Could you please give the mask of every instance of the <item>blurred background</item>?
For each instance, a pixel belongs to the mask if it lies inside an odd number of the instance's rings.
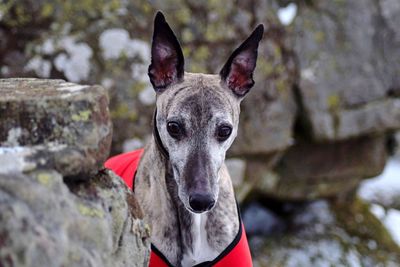
[[[87,0],[75,1],[53,0],[1,0],[0,5],[0,78],[31,77],[61,79],[82,84],[99,84],[108,90],[114,130],[111,155],[142,147],[151,136],[151,118],[156,97],[147,77],[153,21],[156,10],[162,10],[181,43],[185,59],[186,71],[217,73],[235,47],[244,40],[258,23],[263,23],[267,29],[260,46],[255,78],[256,85],[243,102],[239,134],[229,153],[227,163],[231,171],[256,266],[400,266],[400,163],[396,144],[400,136],[400,0],[326,0],[322,1],[304,0],[197,1],[193,0]]]

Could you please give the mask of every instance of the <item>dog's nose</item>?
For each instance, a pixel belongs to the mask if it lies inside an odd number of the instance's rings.
[[[189,204],[193,211],[197,213],[201,213],[209,210],[214,206],[215,202],[215,201],[211,194],[203,194],[195,193],[189,197]]]

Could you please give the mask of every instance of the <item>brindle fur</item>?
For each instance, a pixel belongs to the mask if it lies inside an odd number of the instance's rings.
[[[252,86],[252,72],[255,66],[255,62],[249,62],[254,63],[246,87],[246,91],[240,95],[234,89],[230,89],[227,82],[218,75],[167,72],[163,73],[157,73],[149,68],[150,78],[157,93],[157,112],[154,127],[157,127],[162,142],[169,154],[169,159],[162,154],[159,147],[153,138],[146,147],[138,168],[134,187],[136,195],[144,212],[144,218],[151,228],[151,241],[167,258],[174,266],[181,266],[184,255],[194,251],[194,238],[192,228],[195,214],[188,209],[190,192],[198,188],[208,189],[217,201],[214,207],[209,211],[202,214],[206,219],[205,229],[208,246],[218,255],[232,242],[240,228],[232,183],[227,169],[224,163],[225,153],[236,137],[239,120],[240,104],[243,96]],[[169,135],[167,129],[167,121],[172,118],[182,122],[185,127],[187,139],[178,142]],[[159,56],[180,55],[181,51],[176,52],[167,49],[181,49],[175,40],[172,46],[168,42],[162,44],[162,50],[154,52],[155,43],[166,36],[153,36],[153,57]],[[232,125],[232,134],[225,142],[218,142],[215,137],[215,126],[222,122]],[[162,34],[173,34],[169,27],[165,28]],[[153,80],[165,76],[165,80]],[[251,55],[254,60],[254,46]],[[167,63],[177,63],[168,59]],[[232,55],[228,62],[233,60]],[[258,47],[259,37],[255,51]],[[238,61],[240,65],[244,61]]]

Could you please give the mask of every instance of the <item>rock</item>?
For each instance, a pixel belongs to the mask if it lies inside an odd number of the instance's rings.
[[[399,47],[400,34],[399,29],[400,21],[392,15],[400,12],[399,2],[387,0],[367,0],[365,1],[321,1],[306,5],[301,5],[293,26],[293,43],[301,68],[301,77],[299,87],[299,99],[304,109],[302,116],[309,126],[305,128],[315,141],[342,140],[353,137],[400,128],[400,118],[398,92],[400,85],[400,53]]]
[[[246,234],[249,236],[260,235],[264,236],[268,236],[280,234],[284,231],[286,227],[285,223],[278,215],[267,209],[258,203],[254,202],[248,205],[244,210],[242,214],[243,222],[246,228]]]
[[[294,266],[391,266],[398,266],[400,251],[399,245],[395,243],[382,223],[372,214],[368,205],[357,199],[349,203],[341,204],[324,201],[311,202],[301,209],[297,208],[290,220],[289,230],[280,235],[263,238],[259,236],[250,238],[250,243],[253,254],[253,263],[255,267]]]
[[[244,174],[246,166],[246,162],[243,160],[239,158],[230,158],[225,160],[225,163],[229,171],[230,176],[231,176],[232,183],[234,187],[238,187],[242,185],[244,178]]]
[[[22,171],[26,171],[41,168],[53,169],[66,177],[88,177],[97,172],[108,156],[111,142],[112,128],[108,108],[108,98],[107,93],[101,86],[83,86],[59,80],[23,79],[2,79],[0,83],[0,115],[0,158],[7,161]],[[1,165],[0,173],[7,172],[7,165]]]
[[[100,266],[145,266],[148,262],[150,241],[148,229],[142,224],[140,207],[133,201],[134,197],[132,193],[123,183],[120,178],[110,171],[102,171],[92,178],[79,183],[66,185],[61,175],[53,170],[37,170],[26,174],[0,175],[0,266]]]
[[[108,154],[111,141],[111,124],[109,116],[107,92],[101,86],[83,86],[59,80],[15,79],[0,80],[0,204],[0,266],[55,266],[97,266],[101,267],[122,266],[146,266],[149,260],[150,250],[149,227],[144,224],[142,212],[132,192],[119,177],[102,166]]]
[[[314,199],[322,197],[337,197],[354,191],[362,179],[375,176],[382,172],[386,161],[386,140],[383,136],[371,137],[366,136],[355,139],[327,144],[299,143],[293,146],[287,151],[273,168],[266,166],[262,160],[249,160],[247,166],[245,183],[252,185],[253,190],[249,190],[252,194],[256,192],[280,199],[293,200],[297,200]]]

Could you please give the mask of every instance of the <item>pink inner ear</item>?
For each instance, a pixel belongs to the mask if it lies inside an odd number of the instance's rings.
[[[173,66],[176,66],[176,59],[174,58],[167,58],[160,62],[152,68],[149,72],[151,74],[153,82],[156,87],[164,87],[172,83],[177,76],[177,72],[175,67]]]
[[[255,62],[249,57],[248,53],[243,53],[237,57],[233,60],[230,72],[227,79],[228,87],[235,91],[238,94],[242,94],[246,93],[249,88],[253,85],[252,73],[255,66]]]
[[[177,76],[177,67],[178,61],[177,63],[176,53],[168,46],[160,44],[153,48],[153,62],[152,67],[149,71],[152,77],[153,82],[156,87],[164,87],[172,83]]]

